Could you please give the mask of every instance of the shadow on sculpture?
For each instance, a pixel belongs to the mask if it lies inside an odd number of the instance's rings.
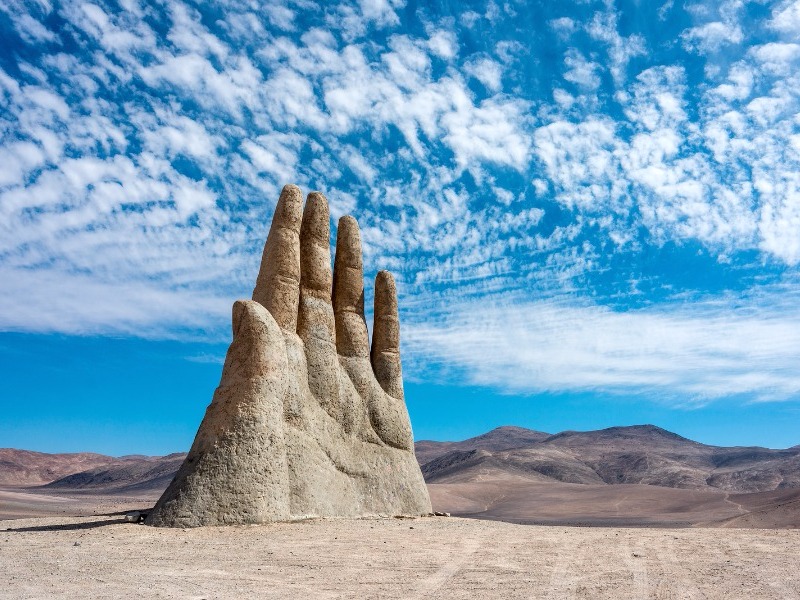
[[[348,215],[339,220],[334,268],[331,272],[329,208],[325,197],[316,191],[308,195],[304,211],[299,187],[286,185],[275,209],[252,299],[234,302],[232,319],[233,339],[227,354],[220,383],[202,421],[189,454],[174,479],[147,518],[149,525],[173,527],[257,523],[315,517],[353,517],[375,515],[420,515],[432,511],[427,491],[414,454],[413,437],[403,395],[396,287],[390,272],[380,271],[375,282],[373,338],[371,348],[364,313],[364,289],[360,235],[356,220]]]

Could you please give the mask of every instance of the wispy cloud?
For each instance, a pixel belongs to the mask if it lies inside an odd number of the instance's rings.
[[[673,388],[697,397],[735,393],[728,379],[758,397],[786,397],[795,384],[780,379],[788,354],[746,354],[746,338],[781,337],[777,313],[743,317],[736,309],[675,304],[681,293],[704,299],[751,293],[795,273],[800,260],[800,62],[796,0],[764,7],[769,14],[755,23],[738,2],[640,8],[647,23],[669,14],[656,30],[641,30],[610,2],[578,8],[546,3],[528,7],[491,3],[454,16],[390,0],[345,2],[322,6],[298,1],[247,7],[227,2],[219,13],[179,1],[163,4],[128,0],[123,11],[101,1],[52,4],[15,1],[2,6],[4,46],[0,68],[0,278],[0,329],[167,336],[224,331],[230,300],[249,291],[279,186],[289,181],[327,192],[334,216],[355,211],[362,226],[367,271],[390,267],[406,289],[414,356],[444,357],[456,340],[494,339],[497,377],[470,355],[436,364],[468,366],[475,380],[522,389],[554,389],[568,378],[523,368],[500,338],[500,330],[519,313],[541,318],[518,322],[517,346],[529,339],[565,358],[596,327],[599,335],[620,340],[609,352],[577,352],[585,374],[572,380],[583,386]],[[416,306],[438,306],[442,299],[460,309],[416,319]],[[642,354],[649,341],[634,331],[660,331],[663,349]],[[525,365],[540,360],[548,372],[561,373],[544,353],[527,350]],[[530,32],[519,26],[526,9],[545,25]],[[727,327],[731,346],[709,342]],[[493,306],[463,319],[471,304]],[[690,368],[693,360],[706,366],[702,377]],[[730,364],[744,365],[731,377]]]
[[[447,312],[437,320],[406,325],[404,345],[415,371],[424,377],[442,368],[454,378],[515,393],[600,390],[605,392],[634,393],[671,404],[700,405],[721,398],[733,397],[759,401],[793,400],[800,391],[800,378],[795,365],[800,350],[800,312],[794,307],[787,311],[785,306],[743,306],[736,300],[714,300],[685,305],[662,306],[621,312],[586,302],[547,301],[481,302],[450,303]]]

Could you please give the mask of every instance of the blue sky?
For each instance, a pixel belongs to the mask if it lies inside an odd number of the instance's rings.
[[[398,0],[316,3],[71,2],[9,1],[0,6],[0,425],[0,445],[52,451],[91,450],[116,454],[169,452],[187,448],[218,379],[229,335],[230,304],[251,292],[274,203],[284,182],[326,192],[334,219],[351,212],[361,223],[368,285],[379,268],[392,269],[400,285],[404,362],[409,409],[417,438],[462,438],[505,423],[552,431],[651,422],[708,443],[790,446],[800,439],[800,2],[418,2]]]

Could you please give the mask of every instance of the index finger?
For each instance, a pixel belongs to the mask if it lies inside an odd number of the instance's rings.
[[[283,188],[274,213],[269,233],[264,247],[260,268],[252,298],[267,309],[281,328],[292,332],[296,332],[300,287],[300,242],[299,237],[302,218],[303,204],[302,193],[297,186],[289,184]]]

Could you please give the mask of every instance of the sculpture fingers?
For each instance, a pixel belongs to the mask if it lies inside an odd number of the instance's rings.
[[[185,461],[147,519],[148,524],[163,526],[188,526],[254,523],[316,516],[357,516],[383,514],[426,514],[432,508],[414,452],[410,423],[403,398],[396,291],[391,275],[382,271],[376,280],[375,329],[371,350],[364,319],[363,268],[358,228],[354,218],[341,219],[337,243],[336,280],[331,268],[329,207],[322,193],[310,193],[304,210],[299,188],[289,185],[281,193],[267,238],[252,301],[237,301],[233,311],[233,335],[220,382]]]
[[[300,276],[300,233],[302,213],[302,193],[296,185],[285,185],[276,206],[267,240],[264,247],[260,268],[252,298],[268,310],[282,329],[294,332],[297,328]]]
[[[299,310],[297,332],[304,344],[308,370],[308,383],[312,393],[330,416],[339,422],[343,421],[342,408],[339,403],[338,357],[336,351],[335,322],[332,303],[332,278],[330,248],[330,220],[328,203],[324,195],[318,192],[313,192],[308,195],[302,221],[300,240],[301,269]]]
[[[402,372],[399,345],[399,325],[397,291],[393,276],[387,271],[380,271],[376,277],[375,284],[373,337],[371,351],[371,362],[376,379],[386,393],[395,398],[403,400],[403,389]]]
[[[282,398],[286,385],[287,357],[283,334],[271,314],[261,304],[251,301],[237,301],[233,308],[233,341],[228,351],[220,383],[201,423],[190,451],[175,477],[148,517],[147,523],[158,526],[181,527],[211,525],[257,523],[287,519],[290,515],[289,482],[284,433]]]
[[[357,221],[350,215],[340,218],[338,227],[333,282],[333,306],[335,318],[337,351],[340,356],[368,358],[370,353],[368,332],[364,315],[364,278],[360,235]]]

